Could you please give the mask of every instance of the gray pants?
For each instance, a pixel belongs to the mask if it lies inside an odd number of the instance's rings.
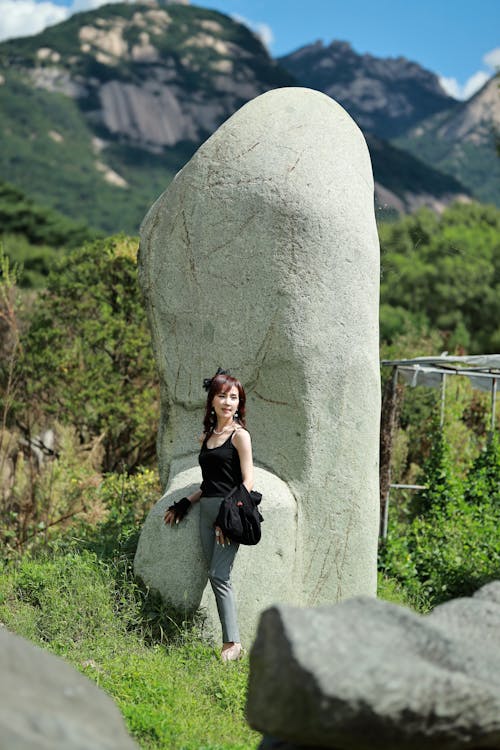
[[[219,616],[222,627],[222,637],[224,643],[233,642],[240,642],[234,594],[231,586],[230,577],[232,567],[239,544],[232,542],[223,546],[216,543],[214,523],[223,497],[202,497],[200,501],[200,532],[203,551],[208,567],[208,574],[215,597]]]

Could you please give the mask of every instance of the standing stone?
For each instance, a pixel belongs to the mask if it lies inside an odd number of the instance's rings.
[[[375,594],[378,521],[378,465],[379,391],[378,334],[378,243],[373,204],[373,181],[369,156],[362,133],[340,105],[322,93],[298,87],[269,91],[241,108],[202,146],[149,211],[141,229],[140,282],[144,292],[160,376],[162,413],[158,445],[161,477],[165,485],[175,480],[174,461],[183,460],[186,485],[200,480],[196,457],[205,395],[200,383],[221,365],[240,377],[248,392],[248,424],[253,440],[255,462],[268,472],[260,477],[255,488],[263,493],[264,535],[271,549],[284,545],[293,555],[292,563],[276,554],[263,562],[265,578],[244,579],[240,602],[266,587],[270,600],[310,605],[336,601],[356,594]],[[174,604],[186,578],[176,559],[171,529],[158,529],[158,508],[143,528],[135,570],[151,586],[158,578],[171,580],[164,595]],[[199,545],[194,522],[176,530],[185,546]],[[270,476],[275,475],[281,481],[280,513],[271,519],[270,512],[277,500]],[[259,612],[257,608],[241,626],[247,636],[254,632]],[[160,553],[150,549],[145,566],[145,550],[159,534],[165,540]],[[256,560],[265,552],[261,545],[248,553]],[[234,563],[235,582],[244,554]]]
[[[58,657],[1,628],[0,633],[0,750],[134,750],[137,746],[127,733],[122,717],[111,699],[92,682]]]

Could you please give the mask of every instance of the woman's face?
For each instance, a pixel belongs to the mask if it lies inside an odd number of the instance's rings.
[[[233,418],[238,408],[239,399],[238,389],[234,384],[230,389],[219,393],[214,398],[212,404],[217,418],[224,421],[230,418]]]

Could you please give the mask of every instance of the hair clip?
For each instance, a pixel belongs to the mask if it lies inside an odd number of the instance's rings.
[[[213,380],[216,376],[221,375],[230,375],[230,371],[229,370],[225,370],[219,367],[217,371],[213,377],[211,378],[205,378],[203,381],[203,388],[208,392],[210,389]]]

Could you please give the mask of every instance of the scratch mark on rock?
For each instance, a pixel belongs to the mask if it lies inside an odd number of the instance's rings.
[[[235,235],[229,239],[218,246],[213,248],[212,253],[216,253],[232,245],[236,238],[239,238],[248,225],[251,224],[258,214],[258,212],[253,212],[242,224],[237,227]]]
[[[285,401],[280,401],[264,397],[255,390],[254,389],[253,394],[264,402],[279,405],[290,406],[290,403]]]
[[[299,155],[294,163],[291,168],[290,167],[288,171],[289,173],[293,172],[299,162],[301,158],[301,155]]]
[[[260,141],[257,141],[251,146],[245,150],[241,152],[241,153],[234,156],[233,159],[234,160],[241,158],[252,151],[254,149],[260,144]]]
[[[185,237],[186,246],[188,257],[188,261],[191,273],[192,278],[195,284],[199,287],[199,282],[196,276],[196,265],[193,253],[193,248],[190,234],[187,223],[187,220],[184,209],[181,210],[181,215]]]

